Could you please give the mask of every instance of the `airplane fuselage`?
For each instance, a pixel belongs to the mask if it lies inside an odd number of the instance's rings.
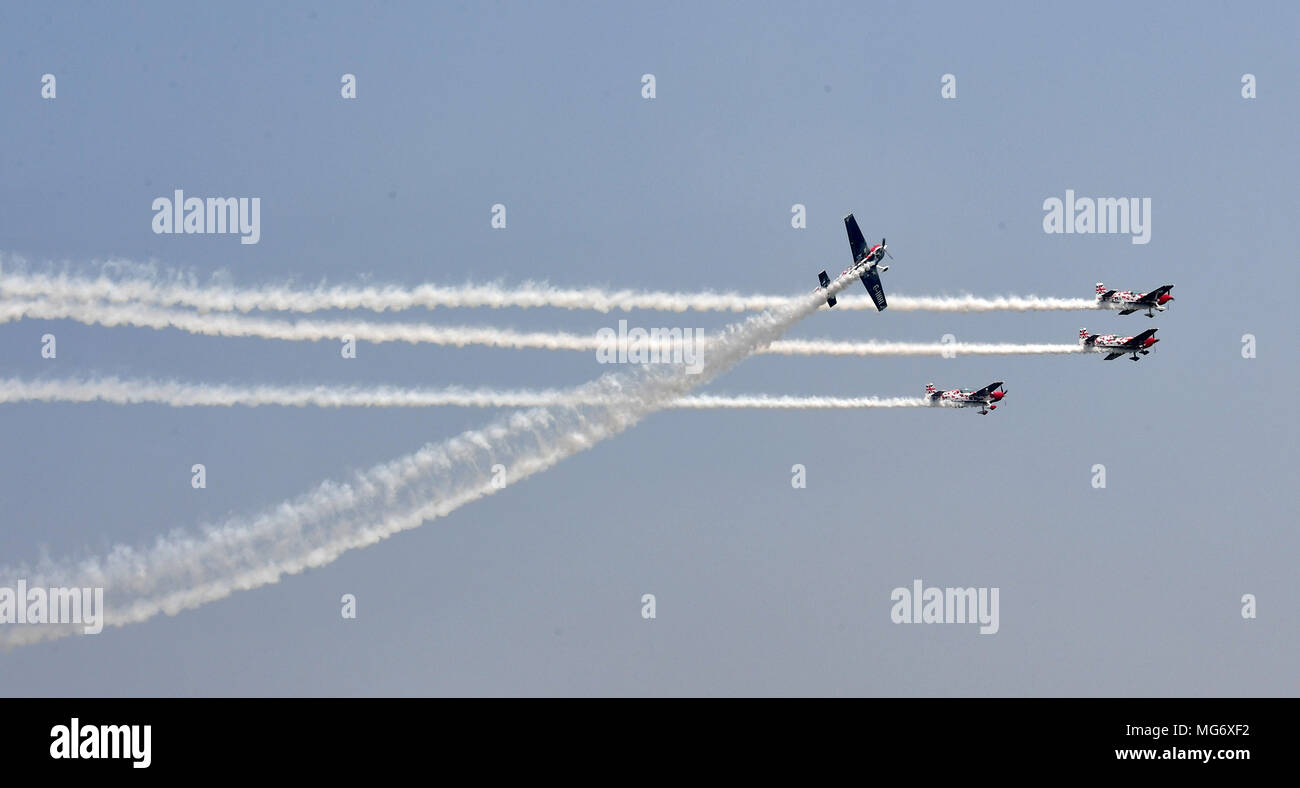
[[[1118,356],[1123,355],[1129,355],[1132,360],[1138,360],[1138,354],[1148,355],[1155,344],[1160,340],[1153,335],[1148,336],[1137,344],[1132,344],[1135,336],[1101,335],[1093,335],[1081,336],[1080,341],[1084,351]]]
[[[1096,303],[1098,308],[1114,310],[1124,313],[1139,311],[1145,311],[1148,317],[1154,317],[1154,313],[1165,311],[1168,303],[1174,299],[1169,292],[1173,285],[1168,285],[1148,293],[1129,291],[1108,290],[1099,282],[1096,288]]]
[[[1167,307],[1162,304],[1150,305],[1139,305],[1133,302],[1119,301],[1112,299],[1107,299],[1098,302],[1098,308],[1118,310],[1133,309],[1153,309],[1161,312],[1166,311]]]
[[[938,392],[929,392],[929,406],[936,407],[980,408],[983,413],[997,408],[997,404],[1004,396],[1002,392],[998,391],[991,392],[987,397],[983,396],[978,397],[974,396],[974,392],[966,392],[959,389]]]
[[[1158,303],[1140,303],[1142,294],[1127,292],[1113,294],[1105,299],[1099,298],[1097,302],[1098,308],[1122,311],[1126,310],[1154,312],[1163,312],[1167,310],[1166,302],[1173,299],[1165,294]]]
[[[1126,344],[1135,337],[1130,336],[1106,335],[1090,335],[1091,342],[1085,342],[1086,348],[1094,352],[1113,352],[1124,349]],[[1144,341],[1138,350],[1149,348],[1160,340],[1153,336]]]
[[[933,398],[930,402],[931,406],[961,407],[982,407],[987,403],[983,400],[977,400],[973,399],[968,395],[959,391],[955,391],[941,392],[937,398]]]
[[[863,259],[849,266],[841,272],[840,278],[850,274],[859,277],[877,268],[883,271],[888,270],[888,266],[881,266],[878,262],[882,259],[883,254],[881,245],[875,245],[867,254]]]

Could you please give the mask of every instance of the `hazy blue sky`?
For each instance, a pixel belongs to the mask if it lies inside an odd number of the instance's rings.
[[[866,339],[1073,342],[1080,327],[1121,334],[1160,327],[1160,347],[1140,364],[1091,356],[858,359],[754,357],[708,389],[715,392],[898,395],[1005,380],[1010,396],[993,416],[947,410],[840,412],[668,412],[497,495],[319,569],[173,617],[0,654],[0,695],[611,694],[1143,695],[1300,694],[1296,440],[1297,146],[1300,9],[1279,2],[974,6],[844,3],[529,4],[4,4],[0,16],[0,252],[41,264],[128,257],[240,283],[546,281],[556,284],[799,294],[850,262],[840,217],[855,211],[868,238],[888,236],[896,264],[883,278],[889,294],[1033,294],[1091,298],[1095,281],[1139,291],[1174,282],[1177,302],[1156,320],[1105,313],[988,314],[818,312],[791,335]],[[487,410],[229,410],[32,404],[0,406],[0,567],[40,557],[90,554],[249,513],[493,418]],[[590,354],[361,344],[357,360],[341,360],[337,343],[289,343],[41,321],[0,324],[4,376],[124,375],[201,381],[542,387],[578,384],[607,371]],[[918,578],[928,585],[1000,587],[1000,632],[890,623],[890,590]],[[261,241],[151,233],[152,200],[173,191],[262,198]],[[1045,235],[1042,201],[1065,194],[1152,198],[1151,243],[1134,246],[1125,235]],[[535,310],[410,312],[397,319],[588,331],[615,325],[619,315]],[[733,316],[638,314],[634,323],[719,328]],[[57,334],[58,359],[41,360],[39,337]],[[189,467],[206,463],[208,489],[191,490]],[[489,228],[492,204],[508,206],[508,229]],[[340,618],[341,594],[358,596],[358,619]],[[341,74],[357,75],[358,99],[340,98]],[[641,594],[657,594],[657,620],[641,619]],[[42,74],[57,75],[57,99],[40,98]],[[790,228],[793,203],[807,205],[807,229]],[[942,74],[956,75],[957,99],[940,99]],[[1240,617],[1245,593],[1257,595],[1259,619]],[[657,76],[657,98],[641,98],[641,74]],[[1241,358],[1244,333],[1257,336],[1258,358]],[[807,489],[791,488],[794,463],[807,466]],[[1258,98],[1242,99],[1244,73],[1256,75]],[[1093,464],[1107,466],[1107,488],[1092,488]]]

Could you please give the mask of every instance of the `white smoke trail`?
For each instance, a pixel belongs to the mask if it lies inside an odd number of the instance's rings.
[[[90,277],[61,274],[28,274],[21,268],[0,271],[0,295],[12,299],[42,299],[193,308],[201,312],[282,311],[304,313],[326,310],[402,311],[417,308],[554,308],[603,312],[645,310],[672,312],[700,311],[739,312],[786,308],[798,302],[803,296],[747,295],[730,292],[683,292],[590,288],[559,288],[544,283],[439,285],[325,286],[300,289],[279,285],[240,289],[226,284],[202,285],[174,274],[168,277],[148,269],[124,278],[105,275]],[[981,312],[1002,311],[1075,311],[1096,309],[1095,299],[1027,296],[911,296],[891,294],[888,301],[893,311]],[[835,309],[851,311],[875,310],[874,302],[866,296],[844,296]]]
[[[270,406],[340,408],[346,407],[387,408],[459,407],[504,408],[569,407],[598,404],[601,394],[584,394],[571,390],[525,390],[505,391],[488,389],[327,386],[247,386],[106,378],[33,381],[0,378],[0,404],[23,402],[63,402],[78,403],[101,402],[119,405],[158,404],[174,407],[249,407]],[[681,397],[665,406],[674,409],[775,409],[792,410],[919,407],[928,404],[922,397],[906,398],[739,395],[698,395]]]
[[[927,407],[930,401],[922,397],[839,397],[805,396],[739,395],[706,395],[685,396],[669,406],[676,409],[770,409],[793,410],[825,410]]]
[[[772,343],[763,353],[789,355],[871,356],[898,356],[1027,355],[1072,354],[1084,352],[1082,344],[953,343],[880,342],[874,341],[851,342],[822,339],[805,340],[784,340]]]
[[[594,333],[585,335],[562,332],[526,332],[490,327],[356,321],[278,320],[232,314],[208,314],[138,305],[112,305],[41,300],[0,302],[0,323],[24,318],[73,320],[89,325],[119,326],[127,325],[161,330],[171,328],[206,336],[249,337],[290,341],[336,341],[345,336],[371,343],[398,342],[460,347],[474,345],[502,348],[582,351],[615,350],[613,334],[606,340]],[[943,355],[947,353],[979,355],[1055,354],[1082,352],[1079,345],[986,343],[844,342],[826,339],[777,341],[758,352],[766,354],[792,355],[873,356]],[[683,350],[682,340],[648,338],[636,344],[645,350],[659,355]],[[697,349],[706,356],[718,338],[704,338]]]
[[[104,623],[117,626],[144,621],[160,613],[173,614],[328,563],[347,550],[369,545],[497,491],[492,466],[504,465],[507,483],[515,483],[626,429],[726,371],[816,309],[820,301],[811,297],[792,308],[761,314],[727,329],[696,375],[681,366],[640,367],[636,371],[605,376],[576,390],[597,401],[593,405],[519,411],[482,430],[472,431],[355,475],[349,483],[326,482],[304,495],[249,518],[235,518],[197,533],[173,532],[148,547],[117,546],[106,555],[68,561],[44,561],[0,569],[0,584],[25,580],[28,588],[103,588],[107,610]],[[0,628],[0,646],[12,647],[83,631],[80,625],[27,624]],[[831,283],[832,293],[850,284],[843,279]]]
[[[172,310],[136,304],[117,305],[37,299],[28,301],[0,301],[0,323],[26,318],[43,319],[69,319],[85,324],[111,327],[127,325],[159,330],[172,328],[200,335],[226,337],[252,337],[291,341],[337,340],[348,335],[359,341],[378,343],[398,342],[452,346],[481,345],[502,348],[593,351],[601,345],[595,335],[579,335],[560,332],[520,332],[507,329],[354,321],[276,320],[230,314],[205,314],[184,310]]]
[[[959,296],[924,296],[916,297],[901,295],[888,297],[889,310],[906,311],[977,313],[1001,311],[1025,312],[1036,311],[1077,311],[1098,309],[1095,299],[1028,296],[1005,296],[983,297],[966,294]],[[870,298],[855,297],[840,300],[836,307],[846,304],[848,309],[861,310],[875,309]]]

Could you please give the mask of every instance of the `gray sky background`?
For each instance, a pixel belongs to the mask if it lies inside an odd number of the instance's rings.
[[[1074,342],[1079,328],[1129,334],[1155,325],[1163,342],[1141,365],[1092,356],[859,359],[753,357],[708,389],[719,393],[896,395],[1005,380],[1010,396],[993,416],[946,410],[843,412],[669,412],[488,499],[310,572],[173,617],[0,654],[0,695],[737,694],[1006,695],[1298,695],[1296,502],[1297,82],[1300,9],[1277,4],[1093,4],[1077,7],[874,4],[421,4],[345,5],[5,4],[0,19],[0,252],[37,263],[132,258],[239,283],[549,281],[553,284],[802,294],[850,262],[841,217],[855,211],[869,240],[887,236],[897,263],[884,277],[887,293],[1092,296],[1094,282],[1140,291],[1174,282],[1177,302],[1156,320],[1108,313],[986,314],[818,312],[790,335],[911,340]],[[259,509],[494,418],[481,410],[187,409],[32,404],[0,406],[0,566],[40,557],[90,554]],[[607,371],[590,354],[361,344],[357,360],[341,360],[337,344],[206,338],[182,333],[25,320],[0,326],[0,362],[6,376],[120,375],[201,381],[537,387],[575,385]],[[150,203],[177,187],[194,196],[261,196],[262,242],[248,247],[232,236],[154,236]],[[999,586],[1001,629],[891,624],[889,592],[920,577],[930,586]],[[1042,201],[1065,193],[1152,198],[1152,241],[1134,246],[1125,235],[1045,235]],[[621,317],[574,311],[408,312],[397,319],[593,332]],[[636,313],[633,324],[720,328],[732,315]],[[41,360],[39,337],[57,334],[58,360]],[[209,488],[191,490],[189,467],[206,463]],[[340,99],[341,74],[357,74],[358,99]],[[641,594],[657,594],[658,619],[641,620]],[[508,229],[491,230],[489,207],[507,205]],[[358,596],[358,619],[340,618],[341,594]],[[791,204],[808,206],[807,230],[790,228]],[[39,98],[45,72],[58,76],[58,99]],[[1244,593],[1258,596],[1258,620],[1241,619]],[[957,76],[958,98],[940,99],[942,74]],[[657,99],[641,99],[641,74],[656,74]],[[1258,99],[1240,97],[1242,74],[1257,76]],[[1258,359],[1241,358],[1242,334],[1257,336]],[[807,466],[808,489],[791,488],[792,464]],[[1093,464],[1106,464],[1107,489],[1091,488]]]

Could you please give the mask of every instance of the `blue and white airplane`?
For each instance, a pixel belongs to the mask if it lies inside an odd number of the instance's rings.
[[[888,306],[878,272],[887,271],[889,266],[879,264],[888,253],[884,237],[879,245],[869,246],[865,239],[852,213],[844,219],[854,261],[852,265],[841,273],[841,277],[852,272],[860,278],[873,300],[878,310],[882,311]],[[828,286],[831,280],[824,269],[818,276],[821,290]],[[837,302],[835,297],[827,296],[828,307],[834,307]]]

